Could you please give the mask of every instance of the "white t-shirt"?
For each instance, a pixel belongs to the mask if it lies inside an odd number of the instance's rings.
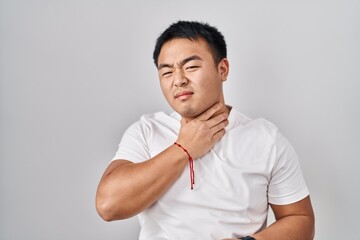
[[[197,240],[220,239],[250,235],[266,227],[268,208],[269,203],[280,205],[293,203],[306,197],[309,193],[301,171],[296,153],[289,143],[273,124],[263,119],[251,120],[233,108],[228,116],[229,124],[226,128],[226,134],[206,155],[194,161],[195,181],[194,189],[190,190],[189,165],[185,168],[183,173],[179,178],[158,201],[138,215],[141,227],[139,240],[190,240]],[[173,144],[177,138],[180,127],[180,115],[173,113],[169,115],[162,112],[142,116],[140,120],[129,127],[123,136],[114,159],[125,159],[136,163],[148,160]]]

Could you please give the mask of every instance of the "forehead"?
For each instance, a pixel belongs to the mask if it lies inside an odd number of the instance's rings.
[[[165,63],[172,64],[182,60],[190,56],[194,55],[198,55],[204,60],[213,60],[210,48],[209,49],[208,45],[205,40],[201,39],[195,40],[191,40],[183,38],[176,38],[178,39],[173,39],[165,43],[162,47],[159,55],[158,62],[160,64]]]

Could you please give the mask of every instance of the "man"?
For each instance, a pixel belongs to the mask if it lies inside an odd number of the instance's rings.
[[[120,143],[118,152],[106,170],[100,182],[97,193],[97,210],[103,219],[109,221],[128,218],[138,214],[141,227],[140,239],[167,239],[171,240],[184,239],[236,239],[279,240],[314,239],[314,217],[308,191],[294,150],[273,124],[263,119],[251,120],[225,104],[222,86],[229,73],[229,63],[226,57],[226,43],[221,33],[214,27],[198,22],[179,21],[173,24],[158,38],[153,55],[155,64],[158,70],[162,91],[166,99],[175,112],[169,115],[162,112],[143,116],[126,131]],[[269,204],[273,211],[277,221],[266,228],[267,213]]]

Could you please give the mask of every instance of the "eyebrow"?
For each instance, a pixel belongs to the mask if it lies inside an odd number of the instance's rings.
[[[178,63],[178,66],[182,66],[186,64],[188,62],[194,60],[203,60],[200,56],[196,55],[195,55],[188,57],[182,60]],[[169,64],[163,63],[165,64],[160,64],[158,68],[158,70],[159,70],[166,67],[172,68],[174,66],[173,64]]]

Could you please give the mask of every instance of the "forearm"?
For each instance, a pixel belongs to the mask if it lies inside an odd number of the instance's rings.
[[[260,232],[252,236],[257,240],[290,240],[288,239],[295,240],[312,240],[314,237],[314,222],[311,216],[299,215],[295,215],[291,216],[288,216],[278,220],[267,228]]]
[[[102,218],[108,221],[128,218],[139,213],[150,206],[176,181],[183,171],[188,161],[187,155],[182,150],[175,146],[171,146],[153,158],[141,163],[126,163],[112,169],[111,164],[99,184],[96,198],[97,204],[97,209]]]

